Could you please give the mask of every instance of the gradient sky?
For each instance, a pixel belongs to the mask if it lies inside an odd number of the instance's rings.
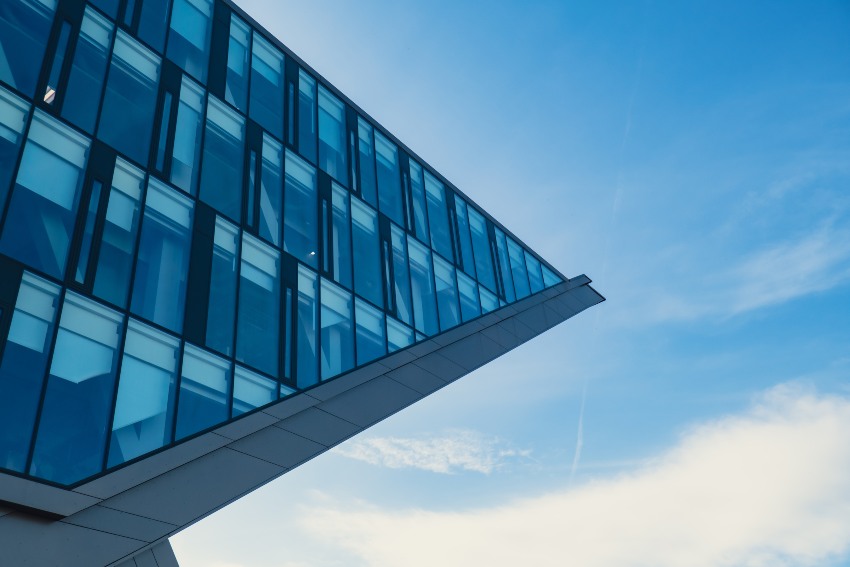
[[[247,12],[486,210],[569,277],[585,273],[608,300],[173,537],[172,542],[182,567],[515,567],[834,566],[850,564],[850,142],[850,3],[844,1],[763,1],[433,0],[418,3],[384,0],[240,0]]]

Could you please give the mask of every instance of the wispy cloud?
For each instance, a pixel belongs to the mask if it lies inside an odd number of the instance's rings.
[[[673,447],[633,473],[491,508],[460,512],[414,510],[394,511],[358,506],[331,506],[305,512],[301,525],[317,538],[333,532],[332,545],[371,567],[467,566],[480,563],[496,567],[519,565],[561,566],[567,563],[588,567],[667,566],[712,567],[825,566],[846,556],[850,545],[850,436],[850,398],[826,396],[784,385],[765,394],[746,413],[695,426]]]
[[[516,449],[497,437],[488,437],[476,432],[467,430],[452,430],[441,436],[418,438],[386,437],[375,437],[358,440],[344,444],[336,449],[339,454],[375,465],[396,469],[410,468],[445,474],[467,471],[489,474],[513,459],[529,456],[530,451]]]

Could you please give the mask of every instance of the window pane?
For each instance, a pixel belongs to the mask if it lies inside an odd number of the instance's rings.
[[[50,65],[50,70],[46,87],[42,97],[43,101],[51,106],[55,101],[56,96],[59,90],[60,75],[64,64],[64,60],[67,52],[71,28],[69,22],[62,20],[59,35],[53,55],[53,59]]]
[[[483,313],[488,313],[494,311],[499,308],[499,301],[497,296],[486,289],[486,288],[479,286],[481,305]]]
[[[362,365],[385,355],[386,351],[384,316],[383,312],[373,307],[358,298],[355,298],[356,339],[357,359],[357,365]]]
[[[281,239],[282,217],[283,181],[282,171],[283,161],[283,150],[282,145],[271,137],[264,133],[263,138],[262,161],[259,203],[260,215],[259,233],[261,237],[279,246]]]
[[[358,117],[358,126],[360,178],[360,188],[362,198],[373,206],[377,207],[377,184],[375,168],[373,127],[361,117]]]
[[[394,297],[396,308],[396,314],[398,318],[407,324],[413,324],[411,303],[410,280],[407,257],[407,240],[405,232],[395,225],[391,225],[392,254],[394,281]]]
[[[348,186],[348,174],[346,154],[345,111],[344,104],[324,88],[319,86],[319,167],[344,185]]]
[[[408,244],[414,320],[416,329],[426,335],[435,335],[439,330],[437,315],[436,301],[434,290],[431,251],[413,239],[409,239]]]
[[[536,293],[544,289],[543,279],[541,269],[541,263],[526,250],[524,251],[531,292],[532,293]]]
[[[491,246],[487,229],[487,224],[485,218],[472,207],[468,207],[468,215],[477,276],[479,281],[493,291],[497,291],[493,266]]]
[[[336,376],[354,367],[354,334],[352,320],[352,297],[350,293],[322,278],[321,286],[321,372],[323,380]]]
[[[423,242],[429,243],[430,240],[427,217],[427,208],[423,177],[423,171],[420,165],[411,159],[409,162],[412,204],[414,215],[414,234]]]
[[[256,408],[264,406],[278,400],[278,385],[275,381],[236,365],[233,404],[233,418]]]
[[[202,116],[204,99],[204,90],[192,80],[184,76],[182,81],[173,148],[173,156],[170,179],[173,184],[194,195],[196,191],[199,173],[199,162],[201,143]],[[163,128],[167,127],[167,121],[163,121]]]
[[[0,8],[0,60],[5,62],[0,68],[0,79],[30,97],[34,94],[56,6],[56,0],[5,0]]]
[[[556,273],[544,265],[542,269],[544,283],[546,287],[550,287],[558,284],[563,281]]]
[[[107,65],[114,24],[90,8],[86,8],[76,48],[61,113],[67,120],[90,133],[94,132],[100,101],[100,97],[106,75]]]
[[[231,371],[229,362],[187,343],[184,349],[180,386],[175,441],[228,420],[228,398],[230,389]]]
[[[439,257],[434,256],[434,268],[437,300],[441,330],[446,330],[459,324],[460,320],[458,301],[455,278],[455,270],[453,266]]]
[[[513,277],[508,256],[506,238],[503,232],[497,228],[495,232],[497,252],[500,267],[501,279],[504,289],[505,300],[509,303],[516,300],[516,295],[513,283]]]
[[[317,125],[317,84],[315,79],[303,71],[299,70],[298,126],[298,149],[301,156],[315,163],[316,159],[318,130]]]
[[[467,212],[467,204],[459,196],[455,195],[455,210],[457,222],[460,259],[460,263],[464,272],[473,277],[476,275],[472,247],[468,217]]]
[[[273,376],[278,376],[278,350],[280,331],[280,252],[243,233],[242,244],[236,356],[237,360]]]
[[[318,280],[317,275],[307,268],[299,266],[298,274],[297,359],[296,379],[299,389],[318,383]]]
[[[0,467],[19,472],[24,472],[49,355],[52,342],[60,287],[25,272],[20,286],[7,341],[0,364]]]
[[[231,19],[227,64],[225,95],[225,100],[244,112],[247,108],[248,86],[249,77],[248,72],[249,47],[251,30],[248,25],[236,16],[232,14]]]
[[[350,220],[348,191],[333,182],[332,187],[332,251],[333,263],[332,272],[336,281],[349,289],[352,285],[352,270]]]
[[[126,306],[132,267],[134,251],[140,218],[140,207],[144,176],[142,172],[119,158],[116,163],[106,214],[100,251],[95,276],[93,291],[95,295],[122,308]]]
[[[209,54],[209,42],[213,0],[174,0],[174,5],[172,10],[170,30],[167,54],[169,58],[198,80],[205,83]]]
[[[283,107],[284,93],[283,89],[284,61],[283,54],[258,34],[254,33],[251,70],[250,105],[250,117],[278,138],[282,140],[283,128]]]
[[[144,217],[142,225],[131,305],[132,312],[177,333],[182,330],[191,240],[191,228],[193,213],[193,201],[155,179],[149,178]]]
[[[466,322],[480,315],[481,311],[478,292],[478,286],[473,279],[461,272],[457,272],[458,286],[460,296],[461,316],[463,322]]]
[[[244,137],[245,131],[244,118],[210,95],[208,99],[200,195],[201,199],[234,221],[241,221]]]
[[[0,217],[5,205],[7,194],[19,153],[22,141],[22,135],[30,108],[29,104],[0,86]]]
[[[430,223],[431,247],[445,258],[450,260],[454,258],[452,251],[451,235],[449,226],[448,213],[444,185],[426,171],[425,176],[425,185],[428,207],[428,216]]]
[[[141,2],[141,7],[138,28],[138,36],[144,41],[161,53],[164,47],[166,32],[168,28],[167,22],[170,0],[136,0]]]
[[[30,472],[34,476],[64,484],[72,483],[101,471],[111,410],[118,354],[118,345],[123,319],[121,315],[73,293],[68,292],[65,298],[45,395]]]
[[[132,319],[128,325],[118,386],[118,391],[107,466],[111,467],[157,449],[171,442],[179,349],[179,340]]]
[[[114,19],[117,17],[117,13],[119,5],[119,0],[90,0],[90,3],[99,8],[112,18]]]
[[[351,201],[353,254],[354,262],[354,292],[378,306],[383,307],[383,293],[380,242],[379,237],[377,212],[352,196]]]
[[[84,223],[84,228],[79,247],[79,256],[75,273],[75,281],[81,284],[86,283],[86,277],[93,238],[102,189],[102,183],[94,179],[90,192],[89,201]]]
[[[143,166],[147,164],[151,142],[152,125],[154,121],[160,66],[160,59],[150,51],[128,36],[123,31],[119,31],[116,37],[98,130],[99,138]]]
[[[237,227],[217,216],[215,229],[210,282],[209,304],[206,331],[206,346],[228,356],[232,356],[233,348],[237,285],[237,253],[239,232]]]
[[[402,226],[405,226],[397,146],[379,133],[375,131],[376,164],[379,198],[379,209],[385,214]]]
[[[508,237],[507,243],[510,262],[517,299],[524,298],[530,294],[530,288],[527,273],[525,266],[523,249],[515,242]]]
[[[414,343],[414,334],[413,330],[400,322],[390,317],[387,317],[387,332],[388,352],[393,352],[402,349]]]
[[[23,154],[0,243],[0,251],[56,278],[63,279],[70,243],[74,229],[81,185],[89,147],[89,140],[38,110],[34,115]]]
[[[313,267],[317,267],[318,233],[316,173],[315,168],[291,152],[287,150],[285,167],[284,214],[284,251],[295,257],[299,260]]]

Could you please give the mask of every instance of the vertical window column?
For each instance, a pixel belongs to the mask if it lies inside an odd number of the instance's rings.
[[[441,258],[434,256],[434,269],[437,301],[440,325],[440,329],[443,331],[458,325],[460,323],[460,319],[456,281],[455,268],[450,264]]]
[[[278,382],[248,370],[237,365],[235,369],[235,375],[232,416],[234,418],[253,409],[267,405],[278,399]]]
[[[233,356],[237,291],[239,229],[219,216],[216,219],[210,280],[209,303],[206,330],[206,346],[228,357]]]
[[[279,139],[283,138],[284,93],[283,88],[284,66],[284,57],[281,52],[255,32],[253,38],[249,113],[251,118]]]
[[[0,221],[4,210],[9,187],[22,143],[23,134],[30,108],[30,104],[0,86]]]
[[[213,4],[213,0],[174,0],[171,17],[167,56],[188,73],[203,83],[206,81],[209,53],[209,47]]]
[[[331,233],[332,271],[334,279],[339,283],[347,288],[351,289],[352,285],[351,223],[350,218],[349,196],[348,191],[335,183],[332,183],[332,226]]]
[[[248,64],[250,49],[251,29],[247,24],[235,15],[231,15],[230,31],[225,88],[225,100],[245,113],[248,103],[248,87],[249,83]]]
[[[342,184],[348,186],[348,180],[345,110],[345,105],[322,86],[319,86],[319,118],[318,122],[319,128],[319,167]]]
[[[292,152],[287,149],[285,158],[284,223],[283,250],[313,268],[318,267],[318,208],[317,181],[315,168],[311,166]]]
[[[322,278],[321,283],[321,376],[323,380],[336,376],[354,367],[354,338],[352,297],[350,293]]]
[[[377,212],[357,199],[351,197],[353,255],[354,263],[354,292],[378,306],[383,308],[384,300],[380,242]]]
[[[296,383],[299,388],[304,388],[317,383],[319,378],[318,363],[318,278],[316,273],[299,264],[298,271],[297,343],[296,364]]]
[[[315,78],[299,68],[298,81],[298,151],[301,156],[315,164],[317,160],[317,138],[318,134],[317,113],[317,83]]]
[[[201,144],[201,131],[203,123],[204,89],[185,75],[182,80],[173,147],[170,181],[176,186],[193,195],[197,194],[197,186],[200,169],[199,165]]]
[[[276,246],[280,246],[283,221],[282,214],[283,186],[283,151],[282,144],[264,132],[263,139],[261,173],[259,188],[259,235]]]
[[[241,222],[245,127],[244,118],[213,96],[208,97],[200,194],[200,199],[236,222]]]
[[[401,186],[398,150],[397,146],[378,132],[375,132],[376,165],[379,203],[379,210],[403,227],[405,226],[404,209]]]
[[[277,377],[279,373],[280,313],[280,252],[243,233],[241,256],[241,265],[239,291],[236,356],[237,360],[265,373]]]
[[[225,421],[229,418],[229,404],[232,375],[230,362],[187,343],[184,348],[181,374],[175,435],[175,440],[179,440]]]
[[[444,185],[426,171],[425,176],[425,183],[430,231],[430,244],[434,251],[451,261],[454,259],[453,250]]]
[[[361,196],[365,201],[375,207],[378,206],[376,173],[375,170],[375,161],[374,138],[373,127],[366,121],[362,117],[358,117],[358,144],[359,166],[359,177]]]
[[[408,242],[414,321],[416,330],[426,335],[433,335],[439,332],[433,274],[431,250],[410,238]]]
[[[56,8],[56,0],[4,0],[3,8],[0,13],[0,80],[30,97],[34,94]]]
[[[407,238],[405,232],[395,225],[391,225],[391,239],[393,274],[394,300],[396,308],[396,316],[406,324],[412,325],[413,319],[411,300],[410,278],[408,266],[407,247]]]
[[[487,222],[483,215],[482,215],[472,207],[468,207],[468,217],[475,263],[477,278],[479,282],[491,290],[496,291],[498,290],[495,279],[491,246],[487,228]]]
[[[355,296],[356,343],[357,365],[363,365],[385,355],[386,349],[385,317],[383,312],[363,301]]]
[[[85,11],[62,106],[62,116],[90,134],[94,133],[95,126],[105,80],[114,26],[111,22],[87,6]]]
[[[459,249],[460,258],[458,262],[466,273],[473,278],[476,276],[475,263],[473,256],[472,244],[470,232],[470,226],[467,213],[468,209],[465,201],[456,195],[455,198],[455,214],[458,233]]]

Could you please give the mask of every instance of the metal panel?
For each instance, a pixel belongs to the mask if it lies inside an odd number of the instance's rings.
[[[350,390],[322,404],[318,407],[343,419],[361,426],[366,427],[400,410],[421,398],[421,394],[390,379],[382,376]]]
[[[335,445],[362,430],[358,426],[319,409],[310,408],[282,421],[277,426],[281,428],[328,447]]]
[[[327,447],[277,427],[269,427],[233,443],[229,447],[244,454],[253,456],[264,461],[286,469],[292,468],[325,451]]]

